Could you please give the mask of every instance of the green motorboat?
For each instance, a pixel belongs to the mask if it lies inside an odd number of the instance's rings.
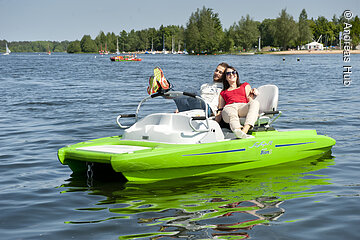
[[[254,128],[250,133],[252,137],[244,139],[237,139],[233,133],[225,126],[220,126],[213,118],[208,116],[208,107],[204,100],[198,96],[184,92],[170,91],[157,93],[143,99],[139,104],[135,114],[119,115],[117,121],[120,127],[125,128],[124,135],[103,138],[79,143],[59,149],[58,156],[61,163],[68,166],[75,172],[86,172],[90,168],[107,168],[122,174],[128,181],[147,182],[176,178],[245,170],[279,164],[302,159],[327,153],[335,143],[335,140],[327,136],[317,134],[316,130],[275,130],[271,125],[282,113],[277,111],[278,89],[275,85],[265,85],[258,88],[259,92],[257,99],[260,103],[260,116]],[[196,109],[184,111],[177,113],[153,113],[141,119],[137,119],[142,104],[151,98],[158,97],[175,100],[184,95],[203,102],[204,109]],[[131,126],[124,126],[120,121],[125,117],[135,117],[135,123]]]

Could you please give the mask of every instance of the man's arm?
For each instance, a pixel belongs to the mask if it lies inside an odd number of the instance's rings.
[[[215,120],[218,122],[222,121],[221,120],[221,114],[224,107],[226,103],[225,102],[225,101],[221,95],[219,93],[219,100],[218,109],[216,113],[215,114]]]

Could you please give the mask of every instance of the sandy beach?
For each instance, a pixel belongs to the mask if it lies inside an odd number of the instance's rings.
[[[343,54],[343,50],[315,50],[311,51],[307,50],[291,50],[289,51],[284,51],[268,52],[264,52],[264,54],[270,54],[285,55],[310,54]],[[350,54],[360,54],[360,50],[352,50],[351,49]]]

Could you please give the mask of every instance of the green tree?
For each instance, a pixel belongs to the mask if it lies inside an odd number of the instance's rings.
[[[354,16],[356,17],[350,22],[352,25],[350,35],[351,36],[353,49],[355,49],[360,43],[360,20],[358,16]]]
[[[104,32],[102,31],[101,30],[97,36],[96,35],[95,42],[98,47],[98,50],[105,50],[105,45],[107,42],[106,36]]]
[[[128,34],[127,43],[129,46],[129,51],[135,51],[139,50],[138,48],[139,38],[135,30],[133,28]]]
[[[154,28],[150,28],[149,30],[148,28],[148,32],[149,44],[150,44],[149,49],[152,50],[156,50],[156,47],[159,43],[159,39],[157,37],[157,30]],[[154,49],[151,49],[152,48]]]
[[[312,34],[311,31],[307,17],[307,14],[305,9],[303,9],[299,17],[298,27],[299,31],[298,44],[301,45],[308,43],[312,38]]]
[[[53,49],[53,52],[65,52],[66,47],[65,49],[64,46],[61,44],[56,44]]]
[[[0,52],[5,52],[5,48],[6,44],[8,44],[6,40],[0,40]]]
[[[318,19],[315,20],[313,26],[312,24],[313,34],[317,42],[320,38],[320,42],[324,43],[325,45],[326,46],[333,41],[334,41],[337,36],[335,36],[336,28],[335,24],[333,22],[329,22],[325,17],[321,16],[319,16]]]
[[[259,26],[260,35],[261,35],[262,46],[275,46],[275,39],[274,41],[276,34],[276,26],[275,24],[276,20],[274,19],[264,19]]]
[[[120,33],[119,42],[119,49],[124,52],[130,51],[130,47],[128,39],[128,33],[124,30]]]
[[[109,31],[106,35],[106,43],[105,41],[107,49],[110,52],[115,52],[116,50],[116,36],[114,32],[110,33]]]
[[[199,14],[197,11],[196,13],[192,13],[188,22],[187,27],[185,31],[185,39],[187,46],[188,49],[196,52],[200,52],[201,51],[200,42],[200,32],[197,22],[198,24],[199,18]]]
[[[136,48],[139,50],[144,50],[149,49],[150,43],[149,44],[148,31],[146,30],[139,30],[141,31],[136,31],[137,36],[138,40],[137,45],[136,43]]]
[[[223,39],[220,44],[220,49],[221,49],[227,52],[232,52],[234,49],[235,44],[232,35],[233,37],[233,29],[230,27],[229,29],[225,29],[224,31],[224,35]]]
[[[67,52],[70,53],[79,53],[81,52],[81,48],[80,41],[76,40],[77,41],[70,42],[67,48]]]
[[[281,46],[283,50],[285,50],[290,46],[295,46],[295,42],[297,38],[298,34],[298,29],[296,23],[291,15],[289,15],[286,11],[286,9],[282,9],[280,15],[276,20],[275,24],[276,28],[276,32],[275,39],[277,44]]]
[[[187,27],[185,31],[185,41],[189,50],[193,50],[196,52],[204,52],[202,51],[211,52],[218,51],[219,47],[224,35],[218,13],[214,13],[213,10],[204,6],[201,10],[199,9],[194,13],[192,13],[187,24]]]
[[[167,50],[171,49],[171,45],[172,33],[170,28],[169,27],[165,27],[162,25],[161,25],[158,32],[158,38],[162,40],[160,42],[161,46],[160,48],[162,51],[164,47]]]
[[[333,32],[334,37],[332,41],[331,40],[331,45],[334,46],[338,46],[339,44],[339,35],[341,31],[342,33],[342,27],[340,23],[338,18],[337,18],[335,14],[334,14],[332,19],[331,22],[334,27]]]
[[[246,15],[246,19],[245,17],[241,17],[241,18],[237,24],[234,23],[233,28],[234,34],[233,38],[234,42],[235,45],[244,49],[247,51],[253,47],[257,44],[258,44],[258,39],[260,35],[260,31],[258,29],[258,23],[251,19],[249,15]]]
[[[333,22],[329,21],[328,24],[328,31],[326,35],[326,44],[327,46],[331,46],[334,41],[338,38],[338,34],[336,34],[337,28],[336,30],[336,26]]]
[[[81,50],[82,52],[87,53],[93,53],[98,51],[96,43],[91,39],[90,35],[84,35],[80,42]]]
[[[177,51],[179,45],[183,44],[184,40],[184,31],[183,27],[181,27],[174,25],[170,25],[165,28],[167,29],[169,34],[167,44],[168,42],[168,49],[171,50]]]

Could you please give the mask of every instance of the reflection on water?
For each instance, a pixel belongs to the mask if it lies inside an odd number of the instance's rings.
[[[69,193],[75,191],[86,191],[90,194],[104,197],[106,198],[94,203],[94,207],[77,209],[77,211],[89,213],[101,211],[106,211],[112,216],[106,219],[93,219],[85,221],[68,220],[68,224],[82,224],[97,223],[110,220],[119,221],[136,222],[137,228],[130,228],[121,232],[120,239],[133,239],[142,238],[161,239],[170,237],[174,238],[207,239],[211,238],[228,239],[242,239],[249,238],[254,227],[258,225],[267,226],[279,220],[286,210],[281,204],[291,199],[303,197],[310,197],[323,192],[314,190],[315,186],[330,184],[330,178],[317,172],[333,164],[333,158],[330,153],[319,158],[310,158],[286,164],[260,169],[207,176],[176,179],[148,184],[120,183],[116,181],[102,182],[94,181],[92,186],[88,187],[88,179],[81,177],[72,177],[67,184],[61,186],[62,193]]]

